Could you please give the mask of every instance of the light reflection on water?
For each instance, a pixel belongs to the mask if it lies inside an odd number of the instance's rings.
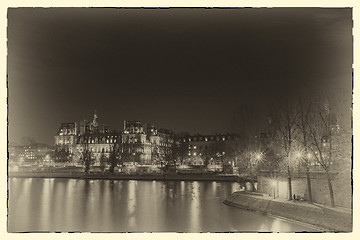
[[[238,183],[218,182],[176,181],[126,181],[94,180],[23,178],[9,178],[9,209],[8,232],[41,231],[52,231],[113,232],[224,232],[272,231],[281,232],[311,230],[298,225],[225,205],[221,202],[234,191],[239,189]]]
[[[190,221],[190,232],[197,232],[201,231],[199,217],[200,213],[199,188],[199,184],[196,180],[195,182],[192,182],[192,199],[190,207],[191,214]]]

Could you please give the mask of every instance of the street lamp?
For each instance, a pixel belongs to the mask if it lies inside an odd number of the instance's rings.
[[[256,164],[262,161],[264,156],[265,155],[261,152],[253,152],[252,155],[253,155],[252,159],[254,160]]]

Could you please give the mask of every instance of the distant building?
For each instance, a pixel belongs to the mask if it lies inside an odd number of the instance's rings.
[[[124,128],[122,134],[122,142],[128,144],[130,147],[131,154],[134,162],[147,165],[152,164],[161,164],[161,161],[164,157],[165,152],[166,148],[170,148],[171,145],[174,141],[174,133],[167,129],[163,129],[157,130],[154,124],[146,124],[146,129],[140,121],[124,121]]]
[[[8,150],[9,156],[9,163],[12,164],[18,164],[22,165],[40,163],[46,161],[48,161],[53,154],[53,148],[45,144],[37,143],[36,143],[29,145],[13,146],[9,146]]]
[[[224,143],[229,143],[237,140],[237,135],[232,134],[196,135],[182,134],[177,135],[170,130],[162,128],[157,129],[154,124],[146,123],[137,120],[131,121],[124,121],[122,132],[111,131],[105,126],[100,127],[96,111],[91,122],[83,121],[78,124],[74,122],[66,123],[61,124],[55,136],[55,152],[65,151],[74,162],[79,162],[85,145],[90,149],[94,158],[94,166],[101,166],[102,157],[109,157],[114,144],[118,143],[122,143],[122,151],[128,151],[129,153],[126,158],[122,159],[125,165],[159,165],[163,166],[170,161],[174,164],[181,165],[203,165],[205,161],[214,165],[222,163],[227,156],[227,154]],[[211,148],[213,155],[207,158],[202,154]],[[215,154],[213,148],[219,147],[219,145],[223,145],[221,149],[219,148]]]
[[[216,165],[221,164],[221,160],[225,159],[227,154],[226,151],[226,144],[237,140],[239,135],[231,134],[224,134],[206,135],[202,135],[196,134],[198,135],[192,135],[184,136],[181,140],[187,150],[187,157],[185,161],[185,165],[203,165],[207,157],[209,157],[209,164]],[[208,154],[210,156],[204,156]]]
[[[125,161],[135,163],[139,165],[160,164],[163,157],[166,152],[165,148],[170,147],[170,144],[174,142],[174,134],[169,130],[163,129],[157,130],[153,124],[147,124],[143,126],[142,121],[124,121],[124,127],[122,132],[111,131],[105,126],[99,127],[96,111],[91,122],[83,121],[78,124],[74,122],[66,123],[61,124],[55,137],[55,152],[66,151],[74,162],[79,162],[81,159],[81,155],[84,150],[84,144],[86,143],[92,153],[95,161],[93,165],[96,166],[101,166],[101,156],[108,158],[115,143],[127,144],[130,155],[130,159],[125,159]]]
[[[95,160],[94,165],[99,166],[103,163],[99,162],[102,156],[109,157],[112,145],[118,141],[121,141],[121,134],[113,131],[111,133],[106,126],[99,127],[97,114],[95,111],[92,122],[83,121],[78,124],[74,122],[68,123],[62,123],[55,137],[55,153],[62,151],[68,152],[69,158],[78,163],[81,159],[81,155],[84,150],[84,145],[87,144]]]

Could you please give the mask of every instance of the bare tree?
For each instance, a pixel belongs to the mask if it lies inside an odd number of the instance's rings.
[[[207,166],[210,162],[211,159],[216,159],[216,160],[221,162],[222,168],[224,172],[225,166],[225,160],[232,157],[233,156],[232,151],[236,151],[235,150],[236,145],[231,145],[227,142],[223,141],[217,141],[208,144],[202,149],[201,154],[204,160],[204,165]]]
[[[110,153],[108,161],[109,161],[109,172],[112,173],[113,173],[116,166],[118,165],[120,153],[121,153],[121,147],[119,145],[118,141],[116,141],[114,142],[109,144],[110,146]]]
[[[308,137],[309,133],[310,115],[312,110],[312,103],[309,101],[306,102],[302,99],[300,99],[298,103],[298,113],[299,113],[298,117],[297,126],[299,130],[300,136],[299,134],[300,142],[301,142],[304,149],[302,156],[300,156],[303,161],[302,162],[305,167],[306,172],[307,184],[307,188],[308,198],[307,196],[308,203],[313,204],[311,185],[310,169],[309,167],[310,163],[309,158],[309,152],[308,154],[309,148],[309,141]]]
[[[205,145],[201,152],[202,158],[204,159],[204,163],[205,167],[206,168],[210,163],[211,158],[215,158],[216,156],[216,151],[215,153],[213,146],[212,148],[212,144],[208,144],[210,145]]]
[[[68,150],[64,148],[59,148],[61,149],[56,148],[54,153],[55,161],[56,162],[60,162],[65,163],[70,162],[72,161],[71,154]]]
[[[23,136],[21,139],[21,143],[25,146],[35,145],[37,143],[35,139],[31,137],[27,136]]]
[[[85,134],[82,136],[81,143],[82,147],[81,156],[81,161],[85,168],[85,173],[89,173],[91,165],[92,165],[94,161],[94,157],[90,147],[90,138],[89,134]]]
[[[100,163],[101,171],[104,171],[106,166],[106,163],[109,161],[108,158],[105,154],[105,150],[103,148],[102,150],[99,160],[100,158]]]
[[[342,129],[341,132],[339,126],[337,123],[337,117],[332,110],[330,105],[326,100],[319,103],[311,115],[311,124],[309,124],[309,136],[311,140],[309,147],[312,151],[313,155],[317,162],[322,168],[325,171],[327,179],[329,191],[331,207],[335,207],[334,193],[332,185],[332,169],[336,161],[339,161],[338,165],[346,164],[345,160],[349,158],[349,149],[351,137],[347,132]]]
[[[166,138],[167,139],[163,142],[161,144],[158,149],[159,149],[159,154],[161,161],[161,165],[164,166],[166,171],[172,166],[175,166],[176,158],[176,144],[172,141]]]
[[[119,137],[112,143],[110,143],[110,147],[109,164],[110,164],[109,168],[109,172],[113,174],[115,167],[116,167],[120,164],[122,167],[124,163],[125,162],[133,160],[131,157],[133,152],[133,148],[131,144],[127,141],[122,142],[120,137]]]
[[[297,121],[298,113],[293,102],[288,99],[283,102],[284,103],[280,107],[278,112],[276,121],[277,127],[277,131],[278,141],[281,147],[283,153],[283,157],[288,178],[288,200],[292,200],[292,187],[291,178],[292,180],[291,172],[292,162],[291,164],[292,158],[291,153],[293,145],[294,140],[296,139],[297,131],[297,124],[296,126]]]
[[[180,139],[175,139],[175,143],[174,147],[175,155],[176,159],[180,160],[180,164],[182,165],[186,156],[187,150],[187,144],[183,141]]]
[[[154,144],[151,147],[151,162],[154,163],[159,164],[160,162],[160,150],[158,145]]]

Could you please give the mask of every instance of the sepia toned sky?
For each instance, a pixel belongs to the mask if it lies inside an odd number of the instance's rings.
[[[292,96],[300,93],[305,94],[315,88],[334,89],[351,92],[352,70],[352,9],[305,8],[215,9],[195,8],[145,9],[87,8],[9,8],[8,13],[8,133],[10,143],[21,143],[22,136],[29,136],[40,142],[51,144],[61,122],[71,122],[86,119],[90,120],[96,108],[100,122],[120,131],[123,120],[140,120],[153,123],[158,127],[169,128],[176,132],[186,131],[193,134],[200,133],[204,134],[234,132],[239,128],[238,114],[248,110],[254,117],[254,126],[259,128],[277,98],[281,96]]]

